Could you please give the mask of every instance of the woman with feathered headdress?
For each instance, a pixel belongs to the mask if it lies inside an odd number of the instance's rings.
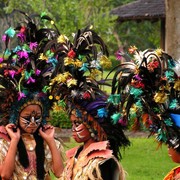
[[[169,154],[174,162],[180,163],[180,78],[180,62],[173,59],[170,55],[159,49],[154,50],[148,49],[142,52],[138,51],[136,47],[132,47],[129,49],[130,54],[124,56],[124,53],[119,53],[128,60],[116,67],[116,71],[114,75],[112,86],[112,97],[117,95],[117,94],[121,97],[119,103],[120,111],[121,117],[126,124],[129,124],[129,128],[135,130],[144,127],[148,129],[152,133],[149,135],[155,135],[157,140],[160,145],[163,143],[168,146]],[[165,180],[178,179],[180,178],[180,166],[174,169],[164,178]],[[129,56],[129,55],[133,54],[133,57]]]
[[[68,111],[72,125],[72,135],[76,142],[84,144],[69,150],[66,152],[68,160],[62,175],[61,180],[70,179],[76,180],[101,179],[105,180],[108,179],[124,179],[124,170],[117,160],[121,159],[120,149],[129,145],[130,143],[123,131],[124,126],[116,123],[111,116],[114,114],[115,106],[108,102],[108,95],[100,89],[100,85],[102,82],[95,80],[97,73],[103,71],[103,65],[109,66],[110,62],[107,57],[108,53],[107,48],[100,36],[88,26],[87,28],[80,30],[75,34],[73,44],[66,36],[62,35],[58,38],[58,44],[56,46],[55,54],[59,57],[58,61],[61,65],[57,66],[55,78],[51,80],[52,88],[57,90],[54,95],[65,101],[66,105],[66,110]],[[53,41],[50,45],[50,48],[53,44]]]
[[[46,123],[46,121],[49,116],[49,112],[53,105],[53,101],[50,97],[52,92],[48,90],[50,80],[57,60],[50,58],[46,59],[42,59],[42,55],[45,48],[49,41],[55,39],[59,34],[56,28],[52,29],[47,27],[39,28],[34,19],[23,12],[20,13],[25,17],[23,22],[15,29],[11,27],[6,31],[2,38],[5,43],[5,50],[3,56],[0,60],[0,125],[1,123],[0,130],[0,175],[2,179],[47,179],[50,169],[58,177],[61,173],[63,169],[63,166],[61,154],[62,147],[60,142],[54,139],[54,127]],[[49,20],[51,19],[44,15],[40,19]],[[13,49],[10,47],[10,43],[15,44]],[[48,51],[50,57],[51,50]]]

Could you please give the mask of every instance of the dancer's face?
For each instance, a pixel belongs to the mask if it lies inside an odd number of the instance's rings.
[[[19,124],[21,128],[24,132],[33,134],[38,128],[40,125],[42,121],[42,111],[40,106],[38,105],[30,105],[26,106],[20,113],[19,122]]]
[[[176,163],[180,163],[180,153],[178,152],[173,148],[168,148],[168,153],[172,160],[172,161]]]
[[[73,114],[71,114],[70,117],[70,119],[72,123],[72,137],[74,138],[76,142],[80,143],[84,142],[83,143],[87,141],[91,138],[90,133],[88,129],[82,122],[83,121],[78,119],[80,118],[78,118]]]

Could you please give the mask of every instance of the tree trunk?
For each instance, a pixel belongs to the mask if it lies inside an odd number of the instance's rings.
[[[166,31],[165,49],[167,53],[171,55],[174,59],[180,59],[180,0],[165,0],[166,12]]]

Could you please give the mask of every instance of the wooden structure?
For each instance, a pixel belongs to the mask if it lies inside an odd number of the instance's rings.
[[[180,62],[180,12],[180,1],[178,0],[167,0],[165,1],[166,5],[166,39],[165,37],[166,43],[165,41],[166,52],[170,54],[171,56],[177,60],[179,60],[179,64]],[[179,75],[180,77],[180,73],[179,71]]]
[[[111,12],[112,15],[114,15],[118,16],[117,21],[119,23],[121,23],[125,21],[135,21],[139,22],[147,20],[152,22],[161,21],[161,30],[160,28],[161,34],[161,40],[160,45],[163,50],[165,50],[165,13],[165,0],[136,0],[138,1],[134,1],[125,5],[123,5],[113,9]]]

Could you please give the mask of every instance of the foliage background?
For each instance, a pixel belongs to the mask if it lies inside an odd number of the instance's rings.
[[[147,21],[141,22],[137,22],[131,21],[120,24],[116,23],[116,16],[110,15],[111,10],[116,7],[127,3],[134,0],[105,0],[107,1],[99,0],[52,0],[0,0],[0,7],[1,5],[0,14],[0,36],[10,26],[15,26],[21,15],[14,11],[16,9],[21,10],[28,13],[29,15],[34,14],[38,14],[42,12],[46,12],[55,22],[57,26],[61,33],[66,35],[70,38],[72,33],[90,24],[94,26],[94,30],[96,30],[106,43],[108,46],[110,54],[114,56],[114,54],[119,48],[127,50],[130,45],[136,45],[139,49],[143,50],[147,48],[155,48],[160,46],[160,22],[152,23]],[[0,49],[2,48],[2,44],[0,44]]]
[[[0,0],[0,35],[1,37],[6,29],[11,26],[16,26],[20,16],[13,10],[16,9],[21,10],[30,14],[38,14],[45,11],[49,16],[53,18],[57,26],[61,33],[71,37],[71,34],[80,28],[83,28],[91,23],[106,43],[109,49],[111,59],[115,62],[115,53],[119,48],[126,50],[131,45],[136,45],[139,49],[143,50],[147,48],[156,48],[160,46],[160,22],[152,23],[147,21],[143,22],[135,22],[131,21],[120,24],[117,24],[116,20],[117,16],[111,16],[110,11],[114,8],[132,1],[134,0],[60,0]],[[128,173],[128,180],[135,180],[139,179],[144,180],[161,180],[170,169],[177,165],[168,157],[166,147],[164,147],[158,151],[155,151],[156,146],[152,138],[150,142],[146,138],[142,139],[137,138],[132,140],[132,145],[128,150],[124,151],[122,163],[124,168]],[[54,122],[55,126],[60,126],[55,119],[67,119],[66,115],[60,112],[61,118],[58,113],[54,112]],[[75,147],[74,141],[71,145],[67,144],[67,148]],[[0,53],[3,49],[3,45],[0,42]]]

